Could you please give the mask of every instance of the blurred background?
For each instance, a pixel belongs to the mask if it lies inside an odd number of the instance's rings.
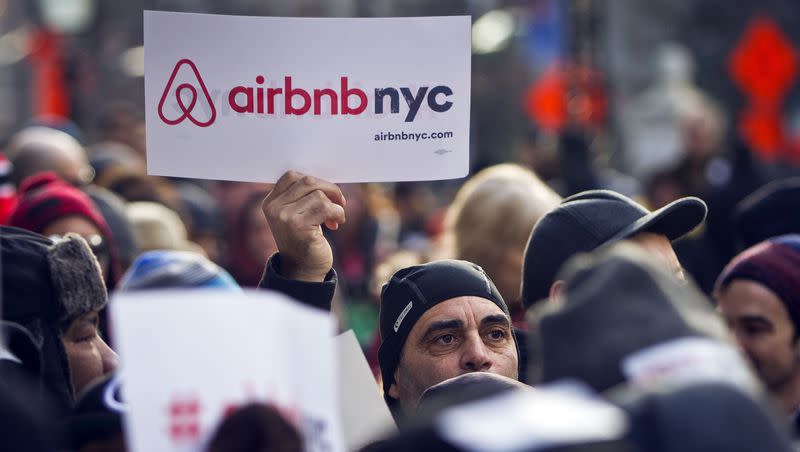
[[[153,10],[267,16],[356,17],[471,15],[473,23],[471,174],[497,163],[513,162],[533,171],[562,197],[590,188],[612,188],[635,198],[653,209],[686,195],[700,196],[711,206],[707,226],[678,248],[683,263],[706,292],[721,268],[740,247],[732,220],[738,203],[764,184],[798,175],[800,160],[800,2],[793,0],[728,1],[724,0],[67,0],[0,0],[0,149],[10,147],[15,133],[30,125],[52,127],[71,135],[86,149],[95,174],[92,183],[119,195],[126,203],[153,202],[177,212],[187,240],[230,271],[242,285],[255,285],[274,243],[258,207],[268,185],[148,178],[140,164],[144,160],[142,10]],[[330,237],[336,251],[343,321],[354,327],[367,348],[375,322],[375,299],[380,282],[398,266],[447,254],[445,213],[464,180],[423,183],[347,185],[348,224]]]

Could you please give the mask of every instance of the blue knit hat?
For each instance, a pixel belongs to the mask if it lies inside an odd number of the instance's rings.
[[[199,254],[191,252],[168,250],[156,250],[143,253],[137,257],[122,279],[119,290],[126,291],[149,289],[180,288],[216,288],[239,291],[240,287],[226,271],[203,256]]]

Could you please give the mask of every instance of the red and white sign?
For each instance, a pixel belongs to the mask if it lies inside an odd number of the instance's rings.
[[[146,109],[148,165],[150,174],[273,183],[286,170],[293,169],[337,182],[428,180],[464,177],[468,174],[470,95],[470,20],[468,16],[412,18],[285,18],[226,16],[146,11],[144,16]]]
[[[158,451],[201,451],[222,419],[238,407],[252,401],[273,404],[302,432],[307,450],[314,452],[335,452],[344,450],[340,421],[338,375],[334,342],[335,322],[329,313],[306,307],[278,294],[266,291],[232,293],[216,290],[191,290],[187,291],[151,291],[116,294],[111,303],[114,338],[120,354],[125,381],[122,393],[127,404],[126,429],[129,450],[141,452]]]

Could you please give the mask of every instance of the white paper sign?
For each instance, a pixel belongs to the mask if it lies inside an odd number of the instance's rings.
[[[343,432],[344,440],[347,450],[352,451],[359,450],[372,442],[388,436],[396,431],[396,426],[388,407],[380,394],[379,388],[364,355],[352,330],[348,330],[336,337],[336,345],[339,362],[339,374],[340,394]]]
[[[111,303],[113,333],[120,355],[125,379],[124,394],[128,407],[126,431],[129,448],[133,451],[200,451],[226,414],[237,407],[250,402],[272,403],[301,429],[308,451],[343,451],[337,392],[338,388],[333,337],[334,321],[327,313],[303,306],[278,294],[265,291],[233,293],[216,290],[196,291],[151,291],[116,294]]]
[[[741,354],[733,346],[718,341],[699,337],[685,337],[661,343],[638,351],[624,358],[621,365],[626,378],[635,386],[646,389],[669,386],[673,387],[707,381],[728,383],[748,391],[758,387]]]
[[[283,18],[209,15],[144,11],[147,160],[149,174],[273,183],[287,169],[297,170],[335,182],[368,182],[442,179],[464,177],[468,172],[470,96],[470,20],[469,16],[409,18]]]
[[[630,428],[625,411],[604,400],[583,383],[571,380],[563,380],[546,385],[542,385],[531,391],[511,391],[470,403],[455,406],[443,412],[436,421],[436,426],[444,438],[461,450],[472,452],[505,452],[534,451],[595,441],[609,441],[621,438]]]

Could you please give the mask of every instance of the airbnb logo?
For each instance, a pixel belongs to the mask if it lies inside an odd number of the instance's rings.
[[[205,84],[194,62],[188,59],[183,59],[178,62],[173,70],[168,82],[158,104],[158,114],[162,121],[169,125],[175,125],[181,123],[185,119],[189,119],[191,122],[200,127],[207,127],[214,123],[216,116],[216,110]],[[210,117],[204,121],[199,120],[194,114],[195,107],[198,105],[198,90],[193,84],[184,82],[179,85],[174,91],[174,95],[181,113],[177,118],[171,119],[167,118],[164,111],[164,105],[167,98],[172,91],[172,86],[182,66],[185,65],[190,68],[196,80],[196,84],[201,90],[210,109]],[[187,106],[184,100],[183,93],[188,91],[190,100]]]
[[[445,85],[417,87],[415,91],[408,87],[380,87],[367,91],[352,86],[347,76],[338,76],[338,86],[325,88],[301,87],[297,86],[292,76],[285,76],[273,80],[272,86],[268,86],[266,77],[258,74],[255,78],[255,86],[238,85],[227,90],[227,104],[221,105],[229,110],[223,110],[223,117],[227,111],[232,111],[242,115],[258,115],[266,118],[278,115],[293,116],[328,116],[391,115],[404,114],[404,122],[413,122],[422,108],[426,106],[431,112],[444,113],[454,105],[450,98],[454,94],[451,88]],[[182,59],[175,65],[158,105],[158,115],[166,125],[177,125],[187,119],[199,127],[208,127],[215,122],[217,111],[207,88],[194,62],[188,59]],[[164,109],[165,103],[170,96],[177,101],[177,117],[169,118]],[[195,111],[210,111],[206,120],[204,115],[198,118]],[[367,92],[374,93],[371,99]],[[182,67],[188,68],[180,74]],[[187,74],[190,81],[186,83]]]

